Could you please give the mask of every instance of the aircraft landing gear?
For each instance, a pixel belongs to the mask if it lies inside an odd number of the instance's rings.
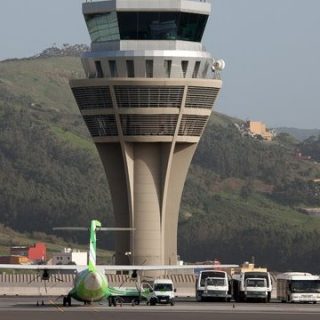
[[[108,303],[109,307],[114,306],[116,307],[117,304],[116,299],[115,297],[109,297],[108,299]]]
[[[133,299],[131,303],[133,305],[131,306],[140,305],[140,299],[138,298],[134,298],[136,299]]]
[[[37,307],[40,306],[40,304],[38,300],[37,301],[36,305]],[[42,306],[46,305],[44,304],[44,300],[41,301],[41,306]]]
[[[63,306],[67,306],[67,304],[70,308],[71,304],[71,296],[69,295],[64,297],[63,298]]]
[[[149,301],[150,305],[151,306],[155,306],[157,302],[157,298],[155,297],[151,297]]]

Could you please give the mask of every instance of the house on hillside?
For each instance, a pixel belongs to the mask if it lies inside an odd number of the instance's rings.
[[[248,120],[246,124],[247,124],[247,129],[250,134],[255,137],[259,137],[260,136],[263,140],[270,141],[274,138],[274,133],[268,129],[264,123],[259,121],[252,121]]]
[[[16,265],[30,264],[33,262],[29,260],[28,257],[19,255],[8,255],[6,256],[0,256],[0,264],[18,264]]]
[[[88,259],[88,255],[87,251],[74,250],[74,249],[69,248],[65,248],[62,252],[54,254],[51,261],[50,260],[51,264],[58,265],[66,265],[70,264],[81,265],[87,265]]]
[[[39,242],[37,243],[36,243],[32,246],[14,246],[10,248],[10,255],[13,256],[19,256],[28,258],[28,260],[34,263],[38,263],[46,261],[46,245],[43,243]]]

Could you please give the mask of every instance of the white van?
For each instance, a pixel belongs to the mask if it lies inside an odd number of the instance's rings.
[[[175,303],[175,294],[176,290],[173,283],[171,279],[155,279],[153,285],[153,294],[149,300],[149,304],[153,306],[153,305],[160,304],[169,304],[173,306]]]

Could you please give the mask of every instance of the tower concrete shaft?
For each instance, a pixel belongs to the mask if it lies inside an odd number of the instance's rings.
[[[179,211],[182,192],[189,166],[222,84],[218,74],[212,70],[213,58],[202,49],[201,40],[211,8],[209,2],[196,0],[155,1],[151,0],[111,0],[83,3],[83,11],[92,42],[91,51],[83,54],[82,61],[87,78],[72,80],[70,84],[82,115],[87,125],[102,161],[110,187],[116,224],[122,227],[130,226],[136,229],[129,235],[120,234],[116,236],[116,264],[177,264],[177,232]],[[130,262],[124,252],[132,252]]]

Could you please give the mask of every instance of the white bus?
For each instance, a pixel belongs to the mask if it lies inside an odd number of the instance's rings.
[[[287,272],[277,276],[277,298],[283,302],[310,302],[315,303],[320,302],[320,280],[319,276],[316,276],[309,273],[295,272]]]

